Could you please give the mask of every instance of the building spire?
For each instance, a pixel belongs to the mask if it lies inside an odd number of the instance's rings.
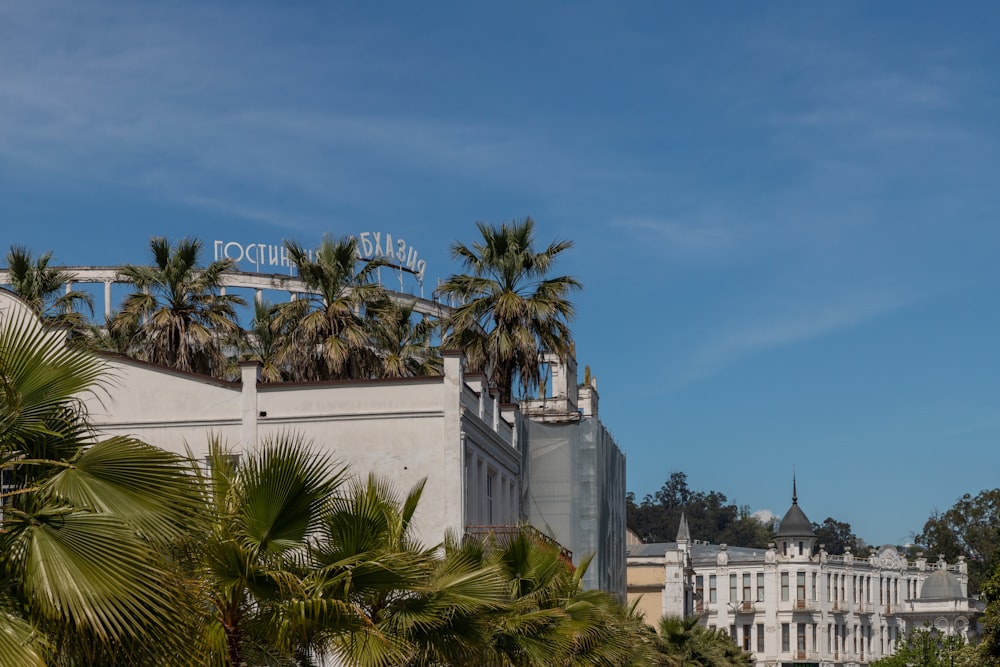
[[[680,519],[679,527],[676,538],[677,542],[690,542],[690,532],[683,510]]]
[[[796,474],[793,468],[793,492],[792,499],[793,505],[797,505],[797,495]]]

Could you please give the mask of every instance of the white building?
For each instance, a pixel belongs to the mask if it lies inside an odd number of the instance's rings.
[[[867,558],[858,558],[848,552],[840,556],[829,555],[817,541],[808,519],[799,506],[793,484],[793,503],[780,524],[774,542],[767,549],[732,548],[693,541],[683,517],[674,543],[628,545],[628,601],[640,598],[639,607],[652,624],[663,615],[683,616],[698,615],[703,624],[727,631],[737,644],[752,654],[758,667],[812,665],[863,665],[893,653],[896,641],[910,629],[928,624],[940,631],[972,637],[984,606],[967,596],[967,565],[962,561],[949,565],[942,560],[932,563],[921,557],[909,563],[893,546],[884,546]]]
[[[418,535],[427,545],[439,542],[448,530],[461,534],[468,525],[515,525],[525,518],[521,509],[523,422],[517,406],[503,406],[489,393],[482,376],[464,374],[462,354],[444,351],[444,374],[439,376],[383,380],[354,380],[310,383],[258,383],[255,363],[242,366],[242,382],[229,382],[161,367],[115,355],[102,355],[113,380],[104,394],[83,397],[91,422],[101,436],[130,435],[178,454],[207,455],[209,436],[217,436],[237,454],[267,437],[293,431],[311,441],[316,449],[349,466],[355,474],[365,475],[371,470],[392,480],[403,491],[426,477],[427,482],[413,523]],[[0,318],[30,311],[15,295],[0,288]]]

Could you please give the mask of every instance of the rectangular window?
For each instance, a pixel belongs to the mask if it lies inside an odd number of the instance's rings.
[[[788,623],[783,623],[781,633],[782,633],[781,638],[782,643],[781,647],[781,651],[786,653],[790,651],[790,627]]]
[[[797,586],[796,600],[800,601],[804,601],[806,598],[806,581],[805,572],[797,572],[796,580]]]
[[[757,642],[757,646],[756,651],[759,653],[763,653],[765,649],[764,646],[764,638],[765,636],[764,625],[760,623],[756,624]]]
[[[717,576],[713,574],[709,576],[709,602],[713,603],[717,602]]]
[[[811,649],[813,652],[817,651],[817,624],[813,622],[812,626],[811,643]]]
[[[751,573],[743,573],[743,601],[753,601],[753,598],[751,596]]]
[[[758,572],[756,577],[757,583],[757,595],[756,599],[759,603],[764,601],[764,575],[762,572]]]
[[[797,623],[797,640],[796,644],[798,653],[804,654],[806,649],[806,623]]]
[[[496,477],[496,472],[488,469],[486,480],[486,495],[487,525],[494,525],[494,492]]]
[[[730,593],[729,602],[737,602],[738,598],[737,596],[738,592],[737,575],[734,573],[730,575]]]
[[[704,608],[704,575],[697,575],[695,581],[694,599],[696,608],[700,610]]]
[[[789,601],[789,572],[781,572],[780,578],[781,586],[781,594],[780,601]]]
[[[751,646],[752,630],[752,626],[749,624],[744,624],[743,628],[742,647],[744,651],[750,652],[752,650]]]
[[[811,585],[812,587],[812,600],[819,601],[819,595],[817,587],[817,573],[813,572],[812,575]]]

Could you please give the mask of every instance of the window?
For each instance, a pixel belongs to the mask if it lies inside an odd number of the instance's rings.
[[[789,601],[789,572],[781,572],[780,578],[781,586],[781,594],[780,601]]]
[[[713,603],[717,602],[717,576],[713,574],[709,576],[709,602]]]
[[[782,555],[787,555],[787,546],[788,546],[787,542],[782,541]]]
[[[756,627],[757,639],[757,647],[756,649],[758,653],[763,653],[765,649],[764,646],[764,639],[765,635],[764,628],[764,624],[758,623]]]
[[[818,601],[819,599],[819,594],[817,584],[817,573],[813,572],[812,575],[812,590],[813,600]]]
[[[757,596],[756,598],[758,602],[764,601],[764,575],[762,572],[758,572],[756,577],[757,581]]]
[[[817,651],[817,624],[813,622],[812,626],[811,643],[811,649],[813,652]]]
[[[734,573],[730,575],[730,594],[729,601],[734,602],[738,601],[737,594],[737,575]]]
[[[697,575],[695,581],[695,588],[694,592],[695,598],[695,604],[697,608],[702,609],[704,605],[704,575]]]
[[[743,573],[743,601],[752,601],[753,599],[751,596],[751,573]]]
[[[486,513],[487,525],[494,525],[494,491],[496,476],[496,472],[488,469],[486,480]]]
[[[806,598],[806,581],[805,572],[797,572],[797,578],[796,576],[797,586],[797,595],[796,599],[799,601],[804,601]]]
[[[752,650],[751,646],[752,630],[752,626],[749,624],[744,624],[743,628],[742,647],[744,651],[750,652]]]
[[[790,651],[790,627],[788,623],[782,623],[782,640],[781,651],[786,653]]]
[[[806,623],[797,623],[797,652],[804,653],[806,649]]]
[[[799,540],[798,545],[798,555],[803,555],[804,551],[804,542]]]

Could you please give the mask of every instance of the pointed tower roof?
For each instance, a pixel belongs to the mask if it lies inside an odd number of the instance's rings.
[[[797,503],[797,483],[793,472],[793,482],[792,505],[786,513],[779,525],[779,528],[776,534],[777,537],[816,537],[811,523]]]
[[[676,538],[677,542],[685,541],[690,542],[690,533],[687,521],[683,510],[680,519],[679,526]]]

